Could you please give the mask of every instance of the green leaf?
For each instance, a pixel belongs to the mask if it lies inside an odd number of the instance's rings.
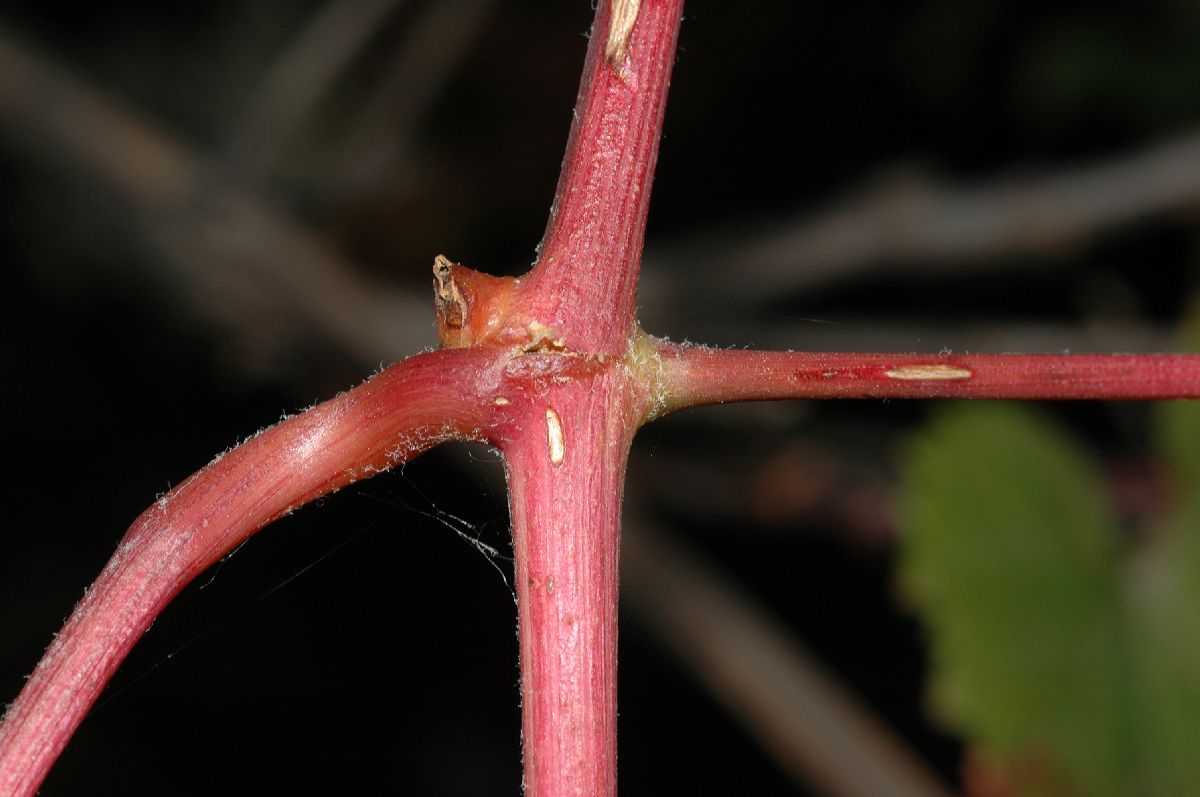
[[[1158,446],[1168,460],[1177,478],[1177,483],[1181,490],[1194,494],[1200,492],[1200,401],[1190,400],[1161,402],[1155,409],[1156,434]],[[1196,305],[1182,331],[1179,342],[1181,351],[1200,352],[1200,304]]]
[[[935,708],[969,736],[1011,761],[1029,755],[1048,758],[1092,795],[1118,795],[1131,767],[1130,678],[1120,651],[1124,634],[1118,597],[1117,527],[1103,503],[1104,487],[1083,456],[1052,424],[1012,405],[979,403],[957,406],[944,413],[916,443],[906,475],[903,512],[904,541],[902,578],[927,623],[932,645]]]
[[[1200,794],[1200,767],[1195,763],[1200,749],[1200,647],[1200,401],[1162,402],[1154,407],[1156,440],[1173,478],[1176,504],[1170,517],[1152,537],[1153,543],[1136,555],[1127,584],[1138,636],[1136,643],[1145,653],[1139,683],[1147,745],[1158,751],[1158,780],[1150,787],[1157,793]],[[1182,330],[1179,349],[1200,352],[1200,305],[1195,306]]]
[[[1124,537],[1106,503],[1106,489],[1087,456],[1054,425],[1027,409],[1011,404],[958,405],[941,414],[913,444],[903,492],[901,578],[926,624],[932,650],[931,698],[941,717],[1012,775],[1014,794],[1029,796],[1077,791],[1093,796],[1200,794],[1200,400],[1158,403],[1153,409],[1157,444],[1175,487],[1172,513],[1156,527],[1143,521],[1136,536]],[[1182,349],[1200,351],[1200,306],[1184,332]]]
[[[1200,794],[1200,623],[1196,607],[1200,607],[1200,499],[1195,496],[1155,536],[1154,543],[1133,557],[1127,584],[1132,650],[1135,654],[1139,731],[1148,756],[1142,769],[1141,794]]]

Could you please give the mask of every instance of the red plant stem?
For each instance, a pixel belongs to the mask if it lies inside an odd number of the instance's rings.
[[[1182,355],[1106,356],[802,354],[714,350],[649,341],[635,326],[636,284],[652,179],[683,0],[607,0],[599,4],[564,166],[538,264],[521,281],[489,279],[443,264],[436,285],[443,342],[463,348],[422,355],[400,363],[357,389],[269,430],[214,462],[164,497],[135,522],[105,570],[77,607],[0,726],[0,795],[31,795],[126,653],[162,608],[187,582],[262,526],[308,500],[396,464],[446,439],[492,440],[505,451],[510,486],[519,607],[526,789],[532,796],[613,795],[616,790],[616,667],[619,510],[628,446],[644,418],[684,406],[749,399],[847,397],[1163,398],[1200,396],[1200,357]],[[609,32],[614,6],[636,14],[627,39]]]
[[[132,525],[98,579],[81,600],[0,723],[0,793],[6,797],[32,795],[124,657],[164,607],[189,581],[264,525],[307,502],[408,459],[444,440],[485,437],[490,398],[480,396],[499,379],[497,351],[455,350],[418,355],[393,366],[357,388],[271,428],[209,464],[153,504]]]
[[[616,731],[618,552],[622,487],[629,445],[641,417],[622,408],[631,404],[622,369],[554,388],[530,403],[514,426],[515,434],[503,443],[509,483],[519,612],[525,780],[525,793],[534,797],[566,795],[616,795]],[[561,446],[553,439],[561,430]]]
[[[684,0],[642,0],[624,57],[611,58],[604,52],[609,44],[610,2],[599,2],[563,167],[537,264],[520,284],[517,303],[529,318],[560,331],[567,348],[592,353],[623,354],[635,329],[636,290],[650,194],[670,76]]]
[[[631,371],[624,360],[636,338],[636,288],[652,181],[683,0],[599,2],[564,163],[538,262],[513,290],[508,328],[529,332],[530,348],[556,351],[549,359],[572,360],[584,355],[597,374],[548,384],[538,393],[523,396],[508,438],[501,441],[509,473],[518,597],[526,793],[538,797],[616,795],[616,713],[617,575],[621,490],[630,439],[644,414],[644,398],[629,387]]]
[[[988,399],[1163,399],[1200,397],[1200,355],[1182,354],[1099,355],[995,354],[912,354],[773,352],[716,349],[659,342],[658,349],[664,364],[668,411],[690,406],[749,400],[809,398],[965,398]]]

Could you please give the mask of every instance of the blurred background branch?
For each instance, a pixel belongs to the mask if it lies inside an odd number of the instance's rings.
[[[232,160],[250,169],[270,171],[283,148],[369,40],[398,8],[404,4],[404,0],[360,0],[356,2],[330,0],[313,15],[271,65],[248,102],[242,117],[235,126],[231,138]]]
[[[623,529],[622,584],[625,596],[641,622],[649,625],[662,644],[761,742],[778,764],[801,784],[810,784],[829,797],[872,797],[885,793],[897,797],[942,797],[949,794],[913,755],[814,660],[788,632],[770,619],[769,614],[683,547],[636,522]]]
[[[673,274],[685,264],[691,267],[695,285],[742,306],[761,306],[785,295],[884,270],[939,273],[1010,268],[1006,255],[1038,256],[1048,266],[1063,249],[1082,244],[1093,235],[1167,213],[1195,214],[1200,203],[1200,135],[1191,133],[1085,167],[974,186],[951,186],[910,170],[895,170],[894,175],[822,212],[798,215],[767,225],[755,222],[659,245],[650,255],[649,274]],[[655,307],[658,294],[678,295],[678,286],[652,286],[647,292],[647,304]]]
[[[194,152],[103,93],[0,31],[0,114],[24,144],[50,157],[70,159],[80,168],[94,172],[117,189],[132,206],[131,229],[141,231],[167,258],[174,288],[200,314],[232,338],[230,344],[246,368],[262,372],[298,338],[316,338],[352,357],[361,368],[393,361],[406,352],[434,342],[427,301],[372,280],[338,254],[335,248],[294,221],[286,210],[259,195],[220,164]]]

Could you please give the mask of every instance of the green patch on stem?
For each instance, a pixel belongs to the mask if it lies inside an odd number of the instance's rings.
[[[1134,541],[1123,539],[1103,482],[1087,454],[1050,421],[1017,405],[984,403],[958,406],[940,415],[914,443],[904,485],[901,581],[922,616],[930,638],[932,661],[931,702],[937,715],[998,763],[1013,794],[1164,795],[1200,793],[1200,602],[1200,501],[1183,501],[1166,522]]]

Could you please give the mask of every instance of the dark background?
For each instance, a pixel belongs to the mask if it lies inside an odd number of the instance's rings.
[[[351,346],[289,309],[290,262],[241,291],[209,282],[206,242],[224,229],[205,201],[233,188],[264,199],[346,256],[358,278],[426,303],[431,259],[440,251],[486,272],[520,274],[532,259],[557,178],[592,12],[586,1],[494,4],[424,102],[381,116],[408,143],[385,167],[355,182],[330,155],[429,9],[425,2],[400,3],[267,169],[255,171],[228,141],[270,62],[318,8],[314,3],[96,4],[89,8],[10,2],[0,14],[0,36],[67,70],[208,160],[205,190],[165,216],[137,202],[35,126],[0,92],[0,249],[4,254],[4,532],[0,540],[0,695],[8,701],[132,519],[154,498],[243,436],[359,381],[377,366],[433,344],[432,305],[406,338]],[[1165,347],[1196,283],[1195,198],[1133,212],[1074,234],[972,255],[884,253],[803,282],[775,271],[745,275],[780,287],[753,299],[705,289],[709,277],[738,284],[737,256],[770,231],[912,185],[1000,186],[1116,160],[1193,130],[1200,115],[1200,13],[1183,3],[691,2],[687,8],[651,211],[642,312],[648,332],[726,345],[893,350],[1139,350]],[[343,491],[269,528],[185,591],[136,648],[51,775],[42,794],[517,793],[521,776],[514,602],[501,573],[511,568],[500,456],[481,447],[447,446],[393,473]],[[684,413],[647,428],[634,448],[629,513],[697,546],[752,592],[951,784],[958,779],[961,745],[923,712],[921,629],[892,592],[889,505],[907,434],[930,411],[926,403],[858,402],[725,408]],[[634,614],[622,615],[620,769],[623,794],[802,793]],[[1068,403],[1051,408],[1114,466],[1140,467],[1145,455],[1145,406]],[[862,518],[831,499],[814,507],[787,497],[787,479],[805,479],[805,468],[839,468]],[[190,212],[197,249],[190,260],[158,233]],[[499,549],[492,562],[462,536]]]

